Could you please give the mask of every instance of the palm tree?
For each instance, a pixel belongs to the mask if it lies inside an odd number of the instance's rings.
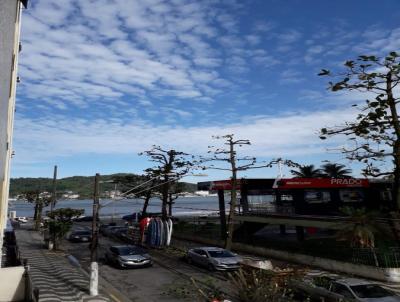
[[[315,168],[315,166],[313,165],[305,165],[299,167],[298,170],[292,170],[290,171],[295,177],[300,178],[314,178],[321,177],[322,173],[320,169]]]
[[[360,208],[344,207],[340,209],[343,214],[347,216],[348,222],[344,228],[338,231],[337,236],[338,239],[348,241],[352,247],[371,248],[375,247],[375,235],[378,231],[374,217],[376,218],[374,214],[369,212],[366,212],[365,208]]]
[[[322,166],[323,177],[334,178],[351,178],[351,169],[346,169],[345,165],[333,163],[327,163]]]
[[[377,266],[379,266],[378,260],[375,251],[375,235],[382,234],[388,235],[388,233],[386,229],[376,221],[377,213],[373,212],[367,212],[365,208],[358,208],[358,209],[346,206],[340,209],[343,214],[347,216],[347,222],[344,228],[340,229],[336,234],[337,240],[340,240],[349,242],[351,247],[365,248],[369,248],[374,258],[375,264]]]

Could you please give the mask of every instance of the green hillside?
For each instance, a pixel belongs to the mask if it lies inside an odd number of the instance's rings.
[[[68,190],[80,195],[80,198],[90,198],[93,196],[94,186],[94,176],[75,176],[64,178],[57,180],[57,193],[60,195]],[[20,194],[23,194],[28,191],[34,191],[38,190],[41,192],[45,191],[50,192],[52,191],[52,178],[12,178],[10,182],[10,197],[15,197]],[[139,184],[143,182],[143,178],[139,175],[120,173],[119,174],[101,175],[100,181],[103,182],[100,184],[101,192],[114,190],[115,184],[106,182],[128,176],[135,183]],[[193,192],[197,190],[196,184],[187,183],[183,183],[185,186],[185,191],[189,192]],[[126,187],[117,184],[117,190],[125,191]]]

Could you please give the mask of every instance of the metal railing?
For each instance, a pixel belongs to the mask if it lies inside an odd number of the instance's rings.
[[[380,267],[385,268],[400,268],[400,248],[396,247],[392,247],[384,250],[376,248],[354,248],[352,251],[353,255],[352,256],[351,262],[361,264]]]

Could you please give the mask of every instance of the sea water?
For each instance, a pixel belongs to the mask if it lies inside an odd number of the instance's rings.
[[[174,216],[192,216],[217,215],[219,210],[218,197],[211,196],[209,197],[181,197],[175,200],[172,211]],[[118,217],[142,211],[144,201],[141,199],[123,199],[119,200],[105,199],[101,199],[100,202],[101,206],[100,211],[100,216],[111,217],[111,216]],[[66,208],[83,209],[86,216],[92,216],[93,200],[59,200],[56,204],[55,208]],[[16,211],[17,216],[33,217],[34,211],[34,204],[24,201],[18,200],[9,202],[9,211]],[[150,200],[147,212],[157,213],[161,213],[161,199],[155,198]],[[44,207],[43,214],[50,210],[50,207]],[[226,203],[226,209],[228,209],[228,205]]]

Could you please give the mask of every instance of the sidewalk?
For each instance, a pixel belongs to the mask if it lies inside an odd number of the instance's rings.
[[[92,298],[88,295],[89,283],[89,279],[82,269],[71,265],[66,257],[66,253],[50,251],[44,248],[43,241],[41,235],[37,232],[24,229],[16,229],[17,242],[20,250],[21,259],[27,259],[30,267],[30,274],[34,288],[39,288],[39,301],[60,301],[65,302],[69,301],[73,302],[84,301],[112,301],[107,297],[103,295]]]

